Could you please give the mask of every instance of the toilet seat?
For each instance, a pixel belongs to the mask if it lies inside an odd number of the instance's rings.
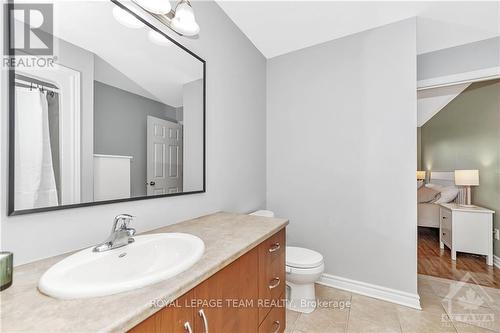
[[[286,266],[305,269],[310,268],[314,268],[323,265],[323,256],[319,253],[315,251],[308,249],[299,247],[287,246],[286,249]]]
[[[275,216],[274,212],[267,210],[258,210],[248,215],[250,215],[266,217],[275,217]]]
[[[302,313],[311,313],[316,307],[315,283],[321,276],[324,270],[323,256],[317,252],[309,249],[298,247],[286,246],[286,268],[287,302],[287,308]],[[258,216],[275,217],[274,212],[267,210],[260,210],[249,214]]]

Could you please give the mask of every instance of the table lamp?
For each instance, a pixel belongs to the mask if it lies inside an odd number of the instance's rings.
[[[426,179],[426,171],[416,171],[416,174],[417,180],[422,181]]]
[[[462,206],[468,206],[468,207],[472,206],[471,201],[471,186],[479,186],[479,170],[455,170],[455,184],[459,186],[464,186],[466,190],[465,197],[466,204]]]

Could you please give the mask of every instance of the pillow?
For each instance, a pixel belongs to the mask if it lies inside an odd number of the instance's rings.
[[[426,188],[430,188],[440,192],[440,196],[434,203],[438,204],[443,203],[448,203],[454,201],[457,196],[459,192],[459,188],[453,185],[447,186],[435,184],[426,184]]]
[[[417,189],[420,189],[424,184],[425,183],[421,180],[417,180]]]
[[[434,189],[427,187],[422,187],[418,189],[417,194],[418,203],[428,203],[433,201],[439,198],[440,192]]]
[[[441,191],[441,195],[439,199],[435,201],[436,204],[443,203],[448,203],[454,201],[457,196],[459,192],[458,188],[454,186],[447,186]]]

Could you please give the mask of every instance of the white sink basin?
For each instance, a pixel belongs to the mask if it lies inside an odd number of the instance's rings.
[[[123,247],[103,252],[93,252],[93,247],[78,252],[62,260],[47,270],[41,278],[38,286],[40,291],[50,296],[61,299],[87,298],[110,295],[143,287],[177,275],[195,264],[201,257],[204,251],[204,244],[201,239],[193,235],[181,233],[161,233],[134,237],[135,242]]]

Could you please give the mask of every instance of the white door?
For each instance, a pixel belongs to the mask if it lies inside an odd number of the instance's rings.
[[[147,178],[146,182],[147,190],[147,195],[157,195],[182,192],[183,179],[182,176],[182,140],[182,125],[151,116],[147,116]]]

